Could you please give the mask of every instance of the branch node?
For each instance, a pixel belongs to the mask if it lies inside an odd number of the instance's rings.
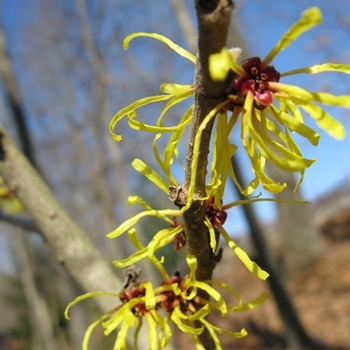
[[[219,15],[217,16],[222,16],[225,10],[231,11],[234,5],[233,1],[231,0],[198,0],[197,5],[198,10],[204,14],[210,16],[208,17]],[[215,21],[219,19],[215,18],[217,19],[211,19]]]
[[[218,0],[199,0],[199,6],[202,8],[203,12],[207,13],[208,14],[214,12],[217,7],[220,1]]]
[[[53,219],[57,217],[58,214],[56,213],[58,212],[52,211],[49,213],[49,217]]]
[[[174,202],[174,204],[180,208],[186,205],[187,201],[187,190],[182,186],[169,185],[169,199]]]

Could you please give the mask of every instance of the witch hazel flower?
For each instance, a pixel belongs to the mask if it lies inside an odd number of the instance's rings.
[[[271,63],[278,53],[286,48],[304,32],[319,24],[322,20],[321,12],[317,7],[313,7],[303,12],[302,16],[282,37],[263,60],[258,57],[253,57],[243,61],[241,65],[237,63],[237,49],[233,50],[234,54],[225,48],[219,53],[211,56],[209,62],[209,69],[213,80],[225,80],[229,71],[234,72],[235,76],[232,80],[228,88],[225,101],[222,108],[224,112],[233,111],[234,124],[241,116],[241,135],[242,143],[251,161],[253,171],[256,176],[242,193],[249,196],[260,183],[265,189],[273,193],[281,192],[286,184],[275,183],[266,173],[264,169],[266,160],[271,161],[283,170],[291,172],[299,172],[300,179],[295,189],[301,184],[305,170],[317,160],[304,158],[298,146],[292,138],[293,132],[307,139],[312,145],[317,146],[320,137],[318,133],[305,124],[302,110],[311,116],[319,127],[336,139],[342,139],[346,136],[344,127],[320,106],[320,104],[350,108],[350,95],[337,96],[324,92],[312,92],[297,86],[286,84],[279,82],[286,76],[304,73],[312,74],[331,71],[350,74],[350,65],[342,64],[327,63],[280,73]]]
[[[273,93],[268,86],[269,82],[278,82],[280,78],[280,73],[272,66],[267,66],[262,70],[260,69],[261,61],[260,57],[255,57],[244,60],[242,63],[242,68],[245,70],[246,74],[245,76],[239,76],[235,78],[232,84],[234,88],[232,92],[236,93],[239,96],[243,96],[247,95],[248,91],[252,92],[254,96],[254,107],[260,109],[264,109],[273,102]],[[230,91],[228,91],[228,95],[230,95]],[[242,105],[244,101],[242,97]]]
[[[206,328],[209,332],[217,350],[223,349],[217,334],[224,334],[238,338],[246,336],[247,332],[244,328],[236,332],[225,330],[210,323],[206,318],[213,309],[219,310],[224,317],[228,312],[238,312],[253,308],[265,301],[268,297],[266,293],[262,293],[257,298],[245,304],[237,293],[230,287],[223,283],[216,281],[196,281],[197,259],[189,254],[186,258],[190,272],[183,277],[177,271],[170,277],[154,255],[151,259],[163,276],[164,281],[156,288],[148,280],[139,281],[139,271],[132,267],[127,269],[125,273],[127,277],[120,293],[96,292],[88,293],[78,297],[67,306],[65,313],[66,318],[69,319],[69,311],[75,304],[86,299],[97,296],[113,296],[119,300],[116,306],[101,316],[88,327],[83,342],[82,350],[88,350],[91,336],[96,327],[102,326],[105,335],[110,335],[113,331],[117,330],[114,350],[127,350],[127,335],[130,330],[134,329],[133,344],[133,349],[137,349],[140,331],[144,320],[148,323],[148,333],[149,349],[154,350],[166,347],[169,343],[173,333],[169,324],[171,322],[181,331],[188,334],[193,340],[198,350],[205,350],[199,338]],[[238,304],[234,306],[228,306],[222,296],[213,286],[220,287],[227,291],[237,300]],[[210,295],[212,302],[203,297],[204,293]]]
[[[229,159],[224,160],[226,170],[244,195],[251,195],[260,184],[271,193],[280,193],[287,184],[278,184],[265,173],[265,161],[271,161],[283,170],[300,173],[300,179],[295,189],[301,184],[306,169],[317,160],[304,158],[300,149],[293,139],[293,133],[305,138],[316,147],[321,136],[304,122],[303,111],[311,116],[318,126],[337,139],[342,139],[345,135],[344,127],[320,106],[320,104],[350,108],[350,99],[348,95],[338,96],[323,92],[312,92],[297,86],[282,83],[281,80],[286,76],[304,73],[312,74],[330,71],[350,74],[350,65],[327,63],[280,73],[271,63],[278,53],[286,48],[304,32],[319,24],[322,20],[321,12],[316,6],[303,12],[302,17],[287,31],[264,59],[253,57],[238,64],[237,57],[240,49],[229,50],[225,48],[218,54],[212,55],[209,60],[209,70],[213,80],[225,80],[229,71],[236,74],[229,85],[223,101],[210,112],[203,122],[196,139],[194,150],[199,149],[201,134],[207,124],[219,114],[219,119],[227,119],[226,126],[231,130],[236,124],[239,117],[241,117],[241,141],[250,160],[255,177],[244,190],[235,177],[234,170],[228,165]],[[109,126],[113,139],[119,142],[123,137],[115,133],[115,128],[122,118],[126,117],[131,129],[147,132],[155,133],[154,150],[156,141],[165,133],[170,133],[171,137],[164,151],[163,157],[155,152],[156,161],[172,184],[177,184],[170,170],[174,160],[179,155],[177,146],[191,120],[192,106],[186,111],[177,125],[165,126],[163,120],[168,111],[175,106],[193,95],[194,89],[192,85],[182,85],[174,83],[166,83],[161,85],[162,94],[143,98],[120,110],[113,118]],[[133,33],[125,39],[123,44],[126,49],[132,39],[139,37],[150,37],[160,41],[180,55],[196,64],[196,57],[167,38],[158,34],[150,33]],[[167,101],[154,126],[138,120],[137,110],[145,105]],[[192,182],[187,196],[191,199],[183,210],[188,210],[194,190]],[[230,147],[226,155],[231,156],[238,147],[228,142]],[[196,158],[191,166],[195,177],[197,163]],[[222,133],[220,128],[221,138],[230,136],[229,132]],[[227,111],[232,111],[232,115],[228,116]]]

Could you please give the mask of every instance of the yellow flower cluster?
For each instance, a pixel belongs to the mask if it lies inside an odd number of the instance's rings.
[[[323,129],[336,139],[343,139],[345,135],[344,127],[323,109],[318,105],[320,104],[350,108],[350,99],[348,95],[338,96],[323,92],[311,92],[297,86],[279,83],[280,78],[291,75],[305,73],[313,74],[330,71],[350,74],[350,65],[329,63],[289,71],[281,74],[269,65],[279,52],[285,49],[304,32],[310,29],[322,21],[322,16],[320,11],[316,6],[305,11],[300,19],[285,33],[277,44],[262,61],[257,57],[249,59],[238,65],[228,50],[224,48],[221,52],[210,57],[209,69],[214,80],[221,80],[225,79],[230,69],[237,74],[232,83],[225,106],[230,109],[234,106],[233,114],[235,122],[241,115],[241,135],[242,143],[250,159],[255,178],[242,193],[250,195],[260,183],[268,191],[274,193],[280,193],[286,185],[275,183],[264,171],[265,161],[269,160],[285,171],[296,171],[300,173],[300,179],[296,187],[302,182],[305,169],[314,163],[316,159],[307,159],[303,157],[299,148],[292,138],[293,132],[307,139],[312,145],[317,146],[320,135],[305,124],[300,108],[310,115],[316,122],[319,127]]]
[[[114,348],[116,350],[127,350],[127,334],[130,327],[135,327],[133,349],[138,350],[138,334],[145,318],[148,324],[150,349],[159,349],[167,346],[172,335],[169,322],[173,322],[180,330],[190,335],[199,350],[205,350],[198,337],[204,330],[208,330],[214,342],[216,349],[222,349],[217,334],[226,334],[240,339],[248,334],[244,328],[237,332],[233,332],[216,327],[206,320],[206,316],[214,309],[219,310],[224,317],[229,311],[238,312],[251,309],[265,301],[268,296],[265,292],[249,303],[244,303],[237,293],[230,287],[222,282],[214,281],[197,281],[195,276],[197,265],[197,259],[189,254],[186,258],[190,271],[188,275],[182,278],[178,273],[170,277],[166,272],[160,261],[153,255],[148,258],[154,263],[164,277],[164,282],[155,289],[150,282],[134,280],[119,293],[92,292],[78,297],[67,306],[65,313],[66,318],[69,319],[68,312],[71,307],[81,301],[94,296],[115,296],[120,300],[120,304],[115,308],[104,314],[89,326],[83,341],[83,350],[87,350],[91,334],[96,327],[101,324],[104,329],[104,334],[108,335],[119,327]],[[229,308],[220,293],[212,285],[221,286],[237,299],[238,305]],[[206,292],[214,301],[210,301],[200,296]],[[163,313],[158,312],[163,309]]]
[[[17,197],[15,196],[13,191],[5,184],[4,180],[0,177],[0,206],[4,211],[6,213],[10,215],[14,214],[18,212],[23,211],[23,206]]]
[[[225,80],[229,72],[236,73],[221,101],[206,117],[199,128],[194,144],[194,154],[198,154],[202,133],[208,123],[216,116],[213,143],[210,180],[206,187],[206,197],[201,199],[207,201],[207,215],[205,222],[209,230],[211,247],[215,253],[217,243],[215,237],[217,231],[242,262],[254,275],[263,280],[268,277],[268,273],[259,268],[235,242],[223,227],[227,215],[226,210],[234,206],[264,200],[273,201],[274,199],[251,198],[222,205],[222,200],[227,178],[231,177],[242,193],[248,196],[261,184],[268,191],[275,193],[281,192],[286,185],[275,183],[264,171],[266,159],[287,171],[297,171],[301,174],[297,187],[301,183],[305,170],[316,160],[304,158],[291,134],[296,133],[309,140],[312,145],[318,145],[319,134],[305,124],[301,109],[316,120],[317,124],[335,138],[342,139],[345,134],[343,126],[322,109],[319,104],[350,107],[350,96],[335,96],[328,93],[310,92],[299,87],[280,83],[280,79],[291,74],[337,71],[350,74],[350,66],[342,64],[324,64],[280,74],[270,63],[280,51],[288,47],[299,35],[321,22],[321,12],[315,7],[305,11],[300,20],[293,25],[270,52],[264,60],[254,57],[245,61],[240,66],[236,61],[236,55],[224,48],[221,52],[210,57],[209,70],[213,80]],[[183,277],[179,275],[169,276],[162,265],[164,257],[158,260],[154,252],[174,241],[178,249],[184,245],[180,238],[186,229],[178,220],[189,207],[193,197],[198,160],[195,156],[191,169],[191,182],[188,193],[188,204],[180,209],[154,209],[137,196],[129,197],[128,204],[139,204],[144,210],[123,223],[109,234],[107,238],[116,238],[126,232],[137,251],[126,259],[113,261],[117,268],[127,268],[145,258],[149,259],[161,273],[164,282],[156,289],[146,280],[125,286],[119,293],[92,292],[79,297],[67,306],[66,317],[70,307],[80,301],[93,296],[112,295],[119,299],[119,305],[109,312],[103,315],[90,326],[86,333],[83,345],[84,350],[88,349],[88,343],[93,329],[101,324],[106,335],[119,328],[114,349],[118,350],[127,349],[126,335],[130,327],[136,327],[134,349],[137,349],[137,337],[144,318],[148,322],[150,349],[160,349],[169,343],[171,332],[168,322],[172,321],[179,329],[192,337],[198,349],[204,349],[198,337],[206,329],[213,339],[216,349],[222,349],[217,334],[228,334],[235,337],[244,337],[246,333],[245,329],[235,333],[218,328],[208,322],[205,317],[214,309],[219,309],[224,316],[229,311],[240,311],[255,307],[266,299],[267,295],[263,294],[245,305],[234,290],[223,283],[215,281],[197,281],[195,275],[198,260],[185,251],[190,273]],[[114,140],[121,141],[123,136],[115,133],[115,129],[120,120],[126,117],[130,128],[139,131],[154,133],[153,149],[154,157],[164,176],[160,175],[140,159],[135,159],[131,165],[168,195],[170,185],[180,186],[172,173],[172,165],[179,157],[178,145],[191,119],[193,106],[189,107],[175,126],[164,126],[163,118],[171,108],[192,96],[194,91],[193,86],[167,83],[160,86],[162,94],[141,99],[120,110],[112,119],[109,129]],[[231,131],[237,125],[240,118],[241,141],[250,160],[255,177],[244,189],[237,181],[230,159],[239,146],[230,142]],[[156,233],[145,248],[136,235],[135,225],[143,218],[148,216],[157,217],[165,223],[165,227]],[[150,37],[161,41],[182,56],[196,64],[196,57],[160,34],[136,33],[124,39],[124,49],[128,47],[130,41],[136,37]],[[144,123],[137,119],[137,110],[146,105],[163,101],[167,101],[154,125]],[[231,293],[238,301],[238,306],[229,307],[215,287],[222,287]],[[162,153],[158,150],[157,142],[165,132],[170,135]],[[201,293],[206,293],[215,301],[209,301],[201,297]]]

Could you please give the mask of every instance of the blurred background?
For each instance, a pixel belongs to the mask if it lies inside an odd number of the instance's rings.
[[[64,207],[84,230],[108,262],[125,257],[133,251],[125,239],[109,240],[104,236],[140,209],[125,205],[128,195],[139,195],[154,208],[172,207],[168,199],[129,166],[136,156],[153,166],[152,135],[135,133],[122,121],[117,132],[123,134],[123,141],[117,145],[109,136],[108,123],[117,111],[138,98],[159,94],[159,85],[164,82],[191,84],[193,80],[194,66],[161,43],[149,38],[138,38],[132,41],[128,50],[123,51],[122,40],[129,34],[135,32],[154,32],[164,35],[194,53],[197,30],[193,1],[173,0],[111,0],[1,0],[0,8],[0,122],[39,171]],[[318,148],[301,139],[297,140],[306,157],[319,159],[307,172],[299,192],[295,195],[287,191],[279,197],[310,200],[312,205],[304,206],[264,203],[254,205],[252,211],[268,244],[268,254],[285,286],[306,333],[331,349],[350,349],[350,240],[350,138],[337,142],[320,130],[321,138]],[[50,250],[24,214],[13,224],[9,223],[8,214],[0,210],[0,350],[23,350],[80,349],[84,331],[100,312],[92,300],[72,308],[72,321],[68,322],[63,317],[64,307],[82,291],[51,256]],[[272,63],[279,72],[326,62],[350,62],[350,6],[343,0],[288,0],[282,1],[237,0],[229,44],[243,48],[243,57],[258,56],[263,58],[307,7],[318,5],[324,16],[323,24],[304,34]],[[217,321],[225,328],[233,331],[245,326],[250,334],[244,341],[223,337],[224,349],[287,349],[286,326],[280,318],[272,295],[260,308]],[[269,290],[269,286],[251,277],[232,253],[224,250],[223,261],[214,278],[228,281],[246,301],[257,296],[259,291]],[[312,76],[293,76],[283,81],[315,91],[325,91],[336,94],[350,94],[350,76],[326,73]],[[251,239],[251,227],[241,206],[230,210],[225,228],[252,256],[259,255]],[[145,243],[160,228],[159,223],[145,219],[137,229]],[[240,148],[235,159],[246,183],[252,179],[249,162]],[[139,112],[142,121],[153,124],[162,106],[150,106]],[[329,112],[343,123],[349,134],[350,128],[350,112],[344,109],[328,108]],[[183,267],[171,246],[163,252],[170,271]],[[92,349],[110,349],[113,339],[104,339],[102,332],[97,331],[93,338]],[[293,174],[282,174],[270,166],[269,173],[292,186],[295,181]],[[167,121],[172,125],[180,118],[186,106],[170,111]],[[229,183],[225,196],[226,203],[238,198],[235,188]],[[143,267],[143,276],[157,280],[150,265]],[[183,170],[174,168],[178,181],[182,182]],[[239,132],[233,132],[232,141],[239,140]],[[307,121],[312,128],[317,126],[309,117]],[[26,221],[29,225],[26,230],[19,219]],[[41,318],[32,317],[39,310]],[[265,197],[272,197],[260,190]]]

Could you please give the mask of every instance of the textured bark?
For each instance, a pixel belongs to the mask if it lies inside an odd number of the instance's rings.
[[[185,177],[183,186],[170,188],[170,197],[180,208],[187,203],[187,194],[191,181],[191,167],[194,157],[198,157],[198,164],[195,182],[195,191],[192,205],[184,214],[184,219],[186,226],[187,245],[190,253],[196,256],[198,264],[196,275],[197,280],[210,280],[218,259],[210,246],[208,229],[204,223],[206,212],[206,202],[196,199],[207,195],[205,190],[209,147],[213,122],[209,123],[203,133],[198,155],[193,153],[194,141],[203,120],[213,108],[222,102],[227,84],[223,82],[218,83],[211,80],[208,69],[208,60],[210,55],[218,52],[225,46],[233,5],[233,1],[200,1],[196,0],[195,3],[198,22],[198,50],[194,84],[194,106],[189,140],[187,148]],[[189,23],[185,23],[189,16],[182,1],[171,0],[173,5],[179,24],[189,48],[194,51],[195,47],[194,31]],[[207,350],[214,348],[213,340],[208,332],[203,332],[199,338]]]
[[[13,232],[12,237],[12,245],[16,256],[16,260],[19,272],[19,275],[25,298],[26,299],[31,326],[32,348],[34,350],[58,350],[57,340],[54,335],[53,326],[53,322],[45,299],[36,288],[33,268],[30,257],[30,247],[23,232]]]
[[[171,198],[180,207],[187,203],[187,194],[191,180],[191,167],[194,157],[198,157],[198,163],[193,202],[191,206],[184,214],[184,218],[186,225],[187,242],[190,253],[196,256],[198,262],[197,275],[198,280],[210,279],[216,264],[215,254],[210,247],[208,230],[204,222],[205,217],[206,201],[196,199],[207,195],[205,191],[209,146],[213,122],[209,123],[203,132],[200,146],[199,155],[193,154],[194,141],[201,123],[211,110],[222,101],[226,87],[224,82],[213,82],[209,76],[208,61],[210,55],[218,52],[226,45],[226,41],[233,3],[227,0],[215,1],[197,1],[195,3],[197,15],[199,32],[197,62],[194,83],[194,106],[186,159],[186,169],[184,183],[182,187],[175,189],[171,189]]]
[[[120,291],[121,283],[112,270],[106,263],[86,236],[72,220],[56,200],[50,190],[30,163],[16,147],[4,130],[0,126],[0,147],[2,155],[0,162],[0,174],[8,185],[14,191],[26,209],[36,226],[47,242],[53,254],[60,264],[64,265],[84,291]],[[112,306],[109,299],[97,298],[97,302],[103,311],[110,310]]]

